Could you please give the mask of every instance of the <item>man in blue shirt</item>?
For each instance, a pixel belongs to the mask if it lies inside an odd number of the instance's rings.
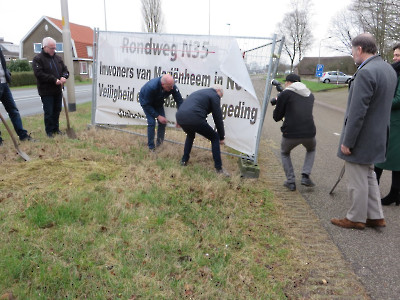
[[[166,74],[161,77],[155,78],[147,82],[141,89],[139,95],[139,100],[147,119],[148,128],[147,132],[148,138],[148,146],[150,151],[155,151],[154,137],[155,135],[155,123],[157,118],[158,125],[156,146],[160,146],[163,142],[165,133],[165,128],[168,121],[165,117],[164,104],[164,99],[171,95],[173,96],[178,108],[179,108],[183,101],[180,92],[175,84],[173,77],[169,74]]]

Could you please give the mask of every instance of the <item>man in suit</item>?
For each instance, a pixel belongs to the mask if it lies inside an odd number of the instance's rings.
[[[21,141],[34,141],[31,137],[23,127],[23,126],[19,111],[14,100],[10,89],[8,84],[11,82],[11,75],[9,71],[6,67],[6,62],[3,54],[0,48],[0,100],[3,104],[4,107],[7,112],[15,130]],[[0,145],[2,145],[3,141],[1,137],[1,131],[0,133]]]
[[[382,60],[380,56],[376,55],[377,49],[374,37],[368,33],[358,35],[352,42],[352,53],[354,61],[359,67],[349,84],[348,102],[338,152],[338,157],[344,160],[348,181],[348,191],[352,204],[344,219],[331,219],[332,224],[344,228],[364,229],[366,227],[382,227],[386,226],[381,205],[379,189],[373,164],[385,161],[389,130],[391,105],[395,90],[397,81],[396,73],[390,65]]]

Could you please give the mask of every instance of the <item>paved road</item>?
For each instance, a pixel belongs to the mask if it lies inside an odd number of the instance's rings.
[[[21,116],[25,116],[43,113],[42,104],[41,100],[36,88],[32,88],[30,89],[12,89],[12,93],[15,101],[20,112]],[[75,88],[76,102],[77,104],[92,101],[92,94],[91,85],[76,85]],[[6,118],[8,118],[8,115],[5,111],[3,105],[0,105],[0,111],[2,115]],[[67,96],[67,92],[65,92],[66,98]]]
[[[330,219],[334,217],[344,217],[350,205],[347,195],[346,184],[346,175],[340,183],[331,197],[329,193],[343,165],[343,161],[336,156],[347,98],[347,88],[334,91],[317,93],[314,109],[314,116],[317,128],[317,152],[312,177],[317,185],[314,189],[305,188],[298,183],[298,189],[320,219],[321,223],[345,257],[351,264],[355,272],[361,280],[372,299],[400,299],[399,253],[400,245],[400,224],[399,220],[400,208],[394,206],[384,207],[385,218],[388,225],[383,229],[372,229],[368,228],[363,231],[342,229],[331,224]],[[275,123],[272,118],[273,107],[269,106],[265,122],[268,129],[265,133],[275,154],[279,160],[279,148],[281,136],[280,129],[281,123]],[[293,162],[298,182],[300,176],[302,164],[304,159],[304,148],[297,147],[293,153]],[[390,184],[390,173],[386,171],[383,175],[381,185],[381,192],[383,196],[387,194]]]

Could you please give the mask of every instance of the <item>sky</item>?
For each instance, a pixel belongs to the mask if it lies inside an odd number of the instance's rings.
[[[199,0],[195,1],[187,0],[162,0],[164,20],[164,28],[163,32],[180,34],[223,35],[257,37],[272,37],[277,31],[277,24],[282,21],[284,14],[290,10],[290,0]],[[68,0],[69,22],[105,30],[105,23],[108,31],[131,32],[142,32],[141,0]],[[43,15],[61,20],[61,0],[14,0],[8,2],[7,7],[2,9],[2,15],[0,19],[0,37],[7,41],[19,44],[21,40]],[[326,48],[329,40],[325,40],[328,36],[328,30],[331,20],[337,12],[347,7],[349,0],[326,1],[320,0],[311,0],[312,24],[314,39],[314,43],[311,50],[307,52],[305,56],[318,56],[321,50],[321,56],[339,55],[343,54],[333,52]]]

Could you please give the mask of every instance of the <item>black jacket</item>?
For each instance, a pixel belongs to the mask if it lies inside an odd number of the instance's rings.
[[[10,83],[11,81],[11,74],[7,68],[6,67],[6,62],[3,54],[1,48],[0,50],[0,54],[1,64],[3,68],[5,75],[5,76],[7,83]]]
[[[34,57],[32,65],[34,73],[37,79],[37,85],[38,91],[40,96],[45,96],[56,95],[62,92],[62,88],[61,85],[56,85],[56,81],[62,77],[67,79],[69,76],[69,72],[62,59],[57,55],[51,56],[42,50],[42,52]]]
[[[281,130],[283,137],[288,138],[311,138],[316,136],[316,129],[313,118],[313,113],[314,96],[306,87],[302,82],[295,82],[278,95],[276,107],[273,113],[273,119],[277,122],[284,118],[284,121]]]
[[[212,113],[214,121],[220,140],[223,140],[225,135],[224,129],[223,118],[221,109],[220,104],[220,97],[214,88],[209,88],[196,91],[189,95],[179,108],[176,114],[176,119],[178,124],[183,125],[197,125],[206,122],[207,114]]]

